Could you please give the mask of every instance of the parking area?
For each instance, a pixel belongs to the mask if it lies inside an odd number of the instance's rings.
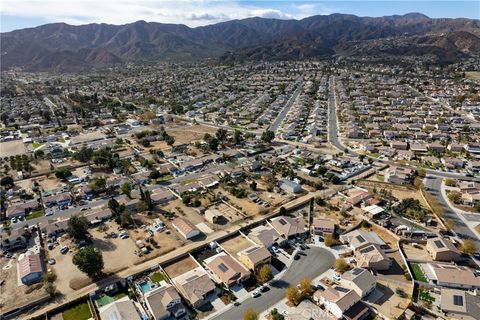
[[[164,267],[163,268],[170,278],[174,278],[198,267],[198,265],[196,261],[189,256],[175,262]]]
[[[254,245],[250,240],[241,235],[239,235],[222,242],[219,244],[229,253],[233,256],[236,257],[238,252],[239,252]]]

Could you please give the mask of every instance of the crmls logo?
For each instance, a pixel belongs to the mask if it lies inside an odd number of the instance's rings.
[[[290,316],[296,315],[300,315],[304,318],[306,319],[323,320],[331,320],[332,318],[324,311],[320,309],[316,308],[306,308],[299,312],[293,312],[288,316],[284,317],[287,319],[291,319]]]

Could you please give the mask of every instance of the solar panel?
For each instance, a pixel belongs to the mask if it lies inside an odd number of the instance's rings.
[[[220,265],[218,266],[221,271],[224,272],[228,271],[228,267],[223,263],[220,263],[222,264],[218,264]]]
[[[374,250],[374,247],[372,246],[368,246],[370,247],[367,247],[363,249],[360,250],[360,252],[364,254],[365,253],[366,253],[370,252]]]
[[[363,269],[357,268],[356,268],[352,270],[352,273],[353,275],[357,275],[363,272]]]
[[[443,243],[439,240],[435,240],[434,242],[437,247],[437,248],[441,248],[445,247]]]
[[[455,295],[453,297],[453,304],[459,306],[463,306],[463,296]]]
[[[342,287],[337,286],[336,288],[335,286],[335,290],[342,292],[347,292],[351,289],[349,289]]]
[[[280,219],[279,222],[281,225],[286,225],[287,223],[284,219]]]
[[[366,240],[361,235],[357,235],[359,236],[356,236],[356,239],[361,243],[365,242]]]

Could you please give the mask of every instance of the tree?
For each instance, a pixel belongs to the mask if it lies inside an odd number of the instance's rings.
[[[286,289],[286,297],[289,303],[290,302],[292,305],[296,306],[301,302],[302,298],[301,292],[296,288],[291,286]]]
[[[305,295],[309,296],[313,294],[314,291],[312,285],[312,279],[308,278],[304,278],[300,280],[299,285],[299,289],[302,294]]]
[[[106,179],[103,177],[98,177],[94,179],[89,183],[90,188],[95,192],[99,192],[106,189]]]
[[[5,176],[1,178],[0,183],[1,186],[7,186],[12,187],[14,184],[14,179],[10,176]]]
[[[468,255],[474,254],[477,250],[475,243],[470,239],[466,239],[463,243],[460,248],[460,251],[465,254],[470,254]]]
[[[257,183],[254,181],[252,181],[250,185],[250,188],[254,191],[258,190],[257,189]]]
[[[120,212],[119,208],[120,206],[117,200],[113,198],[108,201],[108,208],[111,210],[114,217],[118,216]]]
[[[272,279],[273,277],[272,271],[270,267],[268,265],[264,265],[259,269],[257,279],[258,277],[259,282],[264,283]]]
[[[104,264],[102,253],[93,247],[89,246],[81,249],[74,255],[72,260],[73,264],[77,266],[79,270],[87,274],[89,277],[94,279],[99,277],[101,275]]]
[[[81,162],[85,163],[90,161],[92,158],[94,154],[94,152],[92,148],[88,148],[84,146],[78,152],[74,154],[74,158]]]
[[[173,137],[169,135],[165,138],[165,142],[170,146],[172,146],[175,142],[175,141],[174,137]]]
[[[72,172],[67,168],[56,169],[55,174],[56,178],[63,180],[65,180],[72,175]]]
[[[45,290],[50,296],[51,297],[55,296],[56,292],[56,286],[51,282],[47,282],[44,287]]]
[[[159,171],[155,169],[151,171],[149,175],[149,178],[152,179],[156,179],[160,178],[161,175]]]
[[[270,320],[283,320],[286,318],[281,314],[279,313],[277,308],[273,308],[270,313]]]
[[[333,235],[329,234],[326,234],[324,237],[324,242],[325,246],[330,247],[334,244],[334,242]]]
[[[79,239],[84,239],[88,232],[89,221],[83,216],[80,216],[74,215],[68,221],[67,233],[73,238],[78,240]]]
[[[243,320],[258,320],[258,314],[252,309],[250,308],[246,310],[243,316]]]
[[[241,131],[236,129],[234,132],[233,139],[233,143],[236,145],[240,144],[243,140],[242,132]]]
[[[287,212],[286,208],[282,206],[281,208],[280,206],[279,213],[281,215],[286,215],[287,213]]]
[[[220,142],[224,142],[227,136],[227,130],[223,129],[224,128],[219,128],[216,133],[216,137]]]
[[[451,187],[456,187],[456,185],[457,185],[455,180],[453,179],[446,179],[445,181],[445,185]]]
[[[478,204],[475,204],[474,208],[476,212],[480,213],[480,203],[476,203]]]
[[[330,179],[330,181],[334,184],[339,184],[340,182],[340,178],[336,175],[332,175]]]
[[[456,204],[460,203],[461,198],[461,194],[459,192],[453,191],[448,194],[448,198],[452,203]]]
[[[6,127],[8,124],[9,116],[7,112],[3,112],[0,116],[0,119],[4,124]]]
[[[271,143],[275,137],[275,133],[273,131],[267,130],[262,133],[261,140],[267,143]]]
[[[337,258],[335,262],[334,267],[337,272],[341,273],[345,272],[348,268],[348,265],[344,258]]]
[[[328,169],[325,166],[321,165],[317,168],[317,174],[321,176],[322,176],[326,173]]]
[[[122,184],[121,189],[122,193],[124,194],[130,198],[131,198],[131,194],[132,188],[131,184],[128,182],[124,182],[126,183]]]
[[[42,116],[46,122],[50,122],[51,121],[51,117],[52,115],[50,111],[49,110],[45,110],[42,112]]]

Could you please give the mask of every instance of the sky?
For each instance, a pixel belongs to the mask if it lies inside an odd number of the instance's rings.
[[[184,24],[193,27],[211,24],[234,19],[241,19],[254,16],[267,18],[288,19],[300,19],[314,15],[326,15],[334,13],[342,13],[374,17],[390,15],[400,15],[411,12],[420,12],[432,18],[467,18],[480,19],[480,0],[470,1],[430,1],[416,0],[362,1],[358,0],[296,1],[281,0],[277,1],[213,0],[180,0],[176,1],[166,0],[0,0],[0,28],[2,32],[56,22],[63,22],[75,25],[94,23],[124,24],[142,20],[149,22],[174,23]]]

